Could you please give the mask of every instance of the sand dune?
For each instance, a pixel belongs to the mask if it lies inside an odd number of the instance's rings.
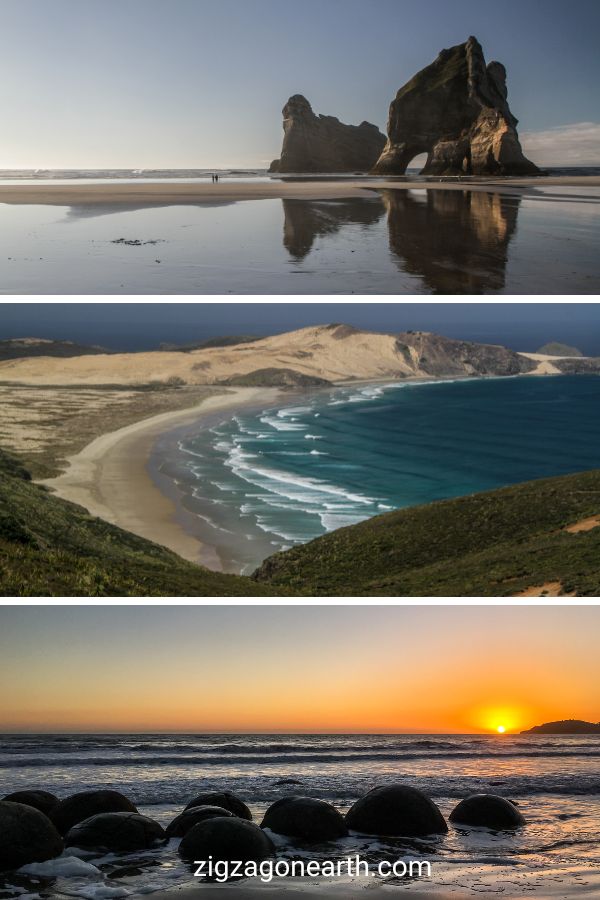
[[[190,352],[162,351],[91,355],[70,358],[36,357],[0,361],[0,382],[49,385],[129,385],[180,378],[189,385],[216,384],[263,369],[290,369],[301,375],[317,377],[332,382],[476,374],[480,371],[492,374],[512,374],[518,370],[520,356],[502,348],[460,343],[426,333],[410,333],[403,336],[361,331],[345,325],[327,325],[310,327],[233,346],[207,348]],[[477,370],[468,358],[474,352],[481,352],[489,357],[487,368]],[[517,367],[511,372],[493,367],[509,358]],[[552,364],[543,362],[549,372]]]
[[[265,368],[290,368],[302,374],[320,377],[334,382],[356,378],[371,379],[423,374],[414,359],[409,363],[397,349],[395,336],[355,331],[345,326],[322,326],[308,328],[231,347],[211,348],[188,352],[146,352],[88,356],[63,359],[47,357],[24,358],[0,363],[0,381],[41,382],[48,385],[65,384],[131,384],[180,377],[189,384],[213,384],[239,374],[244,374]]]

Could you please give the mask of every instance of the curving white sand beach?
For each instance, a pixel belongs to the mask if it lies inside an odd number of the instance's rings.
[[[161,433],[175,427],[200,423],[207,415],[222,411],[230,413],[257,402],[271,404],[279,394],[278,389],[238,387],[208,398],[192,408],[163,413],[99,436],[78,453],[67,458],[68,469],[58,477],[41,481],[63,499],[83,506],[92,514],[135,534],[167,547],[185,559],[220,570],[219,557],[213,549],[203,544],[176,520],[176,505],[158,489],[148,471],[147,466],[153,444]]]

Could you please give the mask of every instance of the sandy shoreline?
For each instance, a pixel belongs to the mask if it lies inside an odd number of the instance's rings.
[[[0,185],[0,203],[68,206],[77,205],[110,204],[163,205],[219,203],[278,198],[311,200],[363,197],[370,192],[383,189],[411,190],[425,188],[439,190],[509,191],[534,187],[556,186],[567,187],[600,187],[600,176],[555,176],[535,178],[450,178],[433,181],[424,180],[402,181],[377,178],[322,180],[255,182],[186,183],[178,182],[171,184],[152,182],[117,184],[28,184]]]
[[[201,897],[205,900],[217,900],[231,898],[235,900],[260,900],[280,897],[301,898],[308,900],[312,898],[320,898],[324,895],[343,898],[382,897],[396,897],[401,893],[410,892],[411,897],[423,900],[465,900],[473,895],[463,891],[443,891],[436,888],[427,889],[408,887],[400,888],[396,885],[383,886],[370,883],[329,883],[322,885],[311,882],[295,883],[290,879],[279,879],[270,884],[253,883],[212,885],[200,884],[150,894],[153,900],[192,900],[196,897]],[[510,894],[506,900],[513,900]]]
[[[274,405],[281,393],[279,388],[253,387],[229,387],[225,392],[204,399],[194,407],[167,412],[134,422],[115,431],[101,434],[79,452],[67,458],[68,468],[58,476],[38,482],[49,487],[62,499],[81,505],[94,515],[117,526],[168,548],[187,560],[204,565],[214,571],[223,571],[223,565],[216,548],[194,535],[193,515],[185,511],[178,502],[177,487],[152,466],[152,454],[158,440],[176,429],[199,424],[213,414],[223,411],[230,415],[245,407]],[[388,384],[390,378],[370,379],[336,383],[337,387]],[[544,358],[540,357],[540,368],[519,377],[553,374],[546,371]],[[415,376],[404,381],[437,381],[436,377]]]
[[[92,514],[135,534],[167,547],[185,559],[206,564],[215,571],[220,568],[216,554],[183,528],[176,518],[176,505],[155,484],[148,470],[148,463],[153,445],[161,434],[175,427],[199,423],[208,415],[222,410],[231,412],[254,403],[272,404],[279,393],[277,389],[259,388],[229,388],[226,393],[207,398],[194,407],[151,417],[98,437],[77,454],[68,458],[69,468],[58,477],[40,482],[51,488],[60,498],[82,505]]]

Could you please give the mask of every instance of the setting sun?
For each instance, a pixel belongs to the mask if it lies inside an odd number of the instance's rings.
[[[498,733],[503,734],[505,733],[506,729],[504,725],[499,725],[496,730],[497,730]]]

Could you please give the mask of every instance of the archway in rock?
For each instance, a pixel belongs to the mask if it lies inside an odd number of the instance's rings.
[[[375,170],[376,174],[388,174],[401,175],[405,174],[409,166],[413,167],[414,160],[419,159],[425,156],[425,162],[418,171],[424,168],[433,148],[433,140],[429,145],[410,143],[402,143],[395,146],[393,152],[393,165],[387,164],[382,155]]]
[[[420,174],[426,166],[429,155],[427,152],[422,152],[413,157],[408,163],[405,170],[413,175],[415,171]]]

